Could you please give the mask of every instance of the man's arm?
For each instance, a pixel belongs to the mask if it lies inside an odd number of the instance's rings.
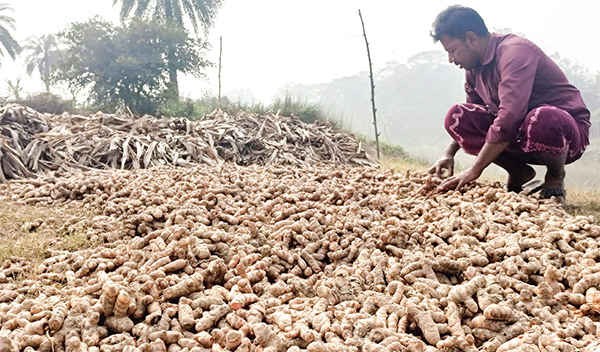
[[[443,190],[453,189],[458,190],[467,184],[479,178],[484,169],[492,163],[508,146],[510,142],[494,143],[486,142],[480,152],[473,166],[463,172],[444,181],[440,187]]]
[[[491,164],[508,146],[510,142],[492,143],[486,142],[482,148],[472,168],[479,172],[481,174],[485,168]]]

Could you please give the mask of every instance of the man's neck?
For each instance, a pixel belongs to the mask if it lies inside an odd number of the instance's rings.
[[[476,47],[478,57],[480,58],[480,63],[479,67],[482,67],[486,56],[487,49],[491,35],[489,34],[485,37],[480,37],[480,39]]]

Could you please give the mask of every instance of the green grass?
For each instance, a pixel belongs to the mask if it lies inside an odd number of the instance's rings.
[[[392,156],[384,153],[379,160],[380,163],[384,169],[393,169],[398,172],[413,171],[426,171],[429,166],[426,161],[418,159],[414,159],[408,156],[403,155],[399,156]]]
[[[565,209],[568,213],[575,216],[578,215],[583,215],[587,216],[590,215],[594,216],[596,224],[600,224],[600,190],[579,190],[568,190],[567,201]]]
[[[83,231],[76,231],[75,233],[63,235],[59,244],[57,245],[58,249],[69,251],[73,252],[74,251],[82,250],[90,247],[91,243]]]
[[[75,251],[91,247],[91,245],[83,231],[76,231],[72,233],[67,233],[61,229],[65,219],[74,216],[78,219],[90,219],[95,215],[79,209],[48,207],[50,206],[30,206],[4,200],[0,200],[0,263],[12,257],[18,257],[30,260],[35,264],[42,262],[46,257],[46,249],[50,248],[59,250]],[[44,223],[39,228],[31,225],[37,224]]]
[[[41,261],[44,257],[45,244],[47,241],[44,236],[36,233],[26,234],[25,233],[18,236],[2,236],[3,242],[0,246],[0,261],[3,262],[11,257],[19,257],[32,259],[36,262]]]

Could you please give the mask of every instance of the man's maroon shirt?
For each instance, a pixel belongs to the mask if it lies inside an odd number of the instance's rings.
[[[581,145],[589,145],[590,113],[584,103],[579,90],[569,83],[564,73],[541,49],[527,39],[511,34],[506,35],[491,33],[482,66],[466,72],[465,88],[468,102],[487,106],[489,112],[497,116],[488,131],[486,141],[492,143],[514,141],[518,136],[518,131],[528,112],[540,106],[547,105],[554,106],[564,110],[572,116],[582,132]]]

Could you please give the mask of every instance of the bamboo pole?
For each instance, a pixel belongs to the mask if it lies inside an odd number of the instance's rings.
[[[362,27],[366,45],[369,65],[370,78],[371,88],[371,97],[373,116],[373,123],[375,132],[375,136],[377,152],[377,158],[380,159],[379,135],[377,125],[376,113],[375,98],[375,88],[372,67],[372,63],[370,54],[369,45],[366,34],[364,23],[360,9],[358,10],[361,23]]]
[[[219,61],[218,80],[218,98],[219,104],[221,101],[221,69],[222,51],[222,36],[220,36],[220,48]]]

